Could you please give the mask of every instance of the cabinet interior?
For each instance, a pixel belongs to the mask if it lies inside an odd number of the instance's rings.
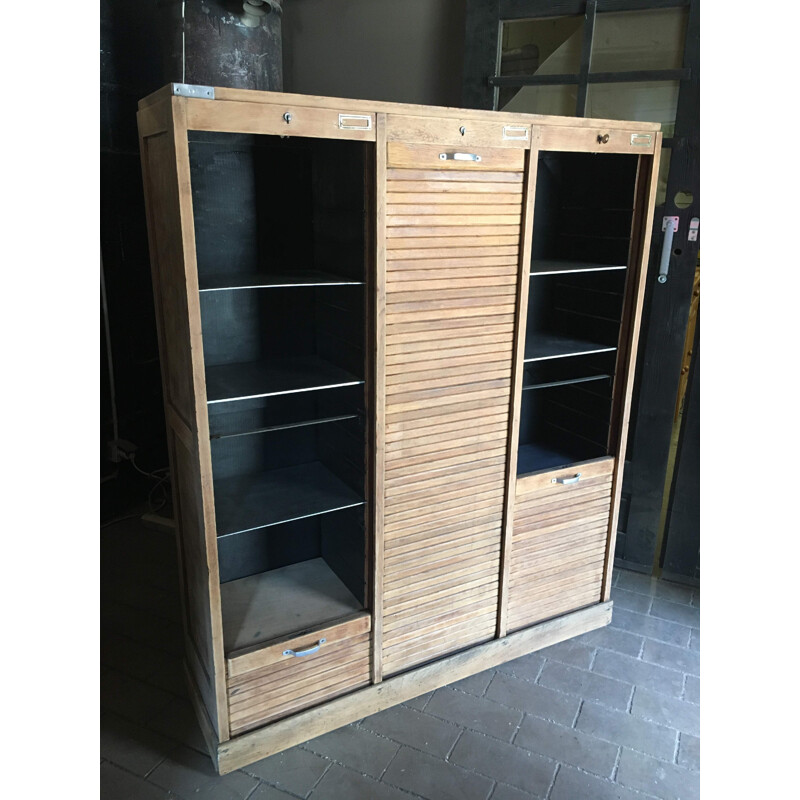
[[[365,367],[366,303],[365,219],[368,143],[293,137],[190,132],[189,151],[220,574],[225,647],[227,652],[315,626],[366,608],[366,423],[370,393]]]
[[[610,436],[614,382],[622,325],[626,289],[630,276],[628,268],[638,156],[542,151],[538,161],[526,326],[518,460],[518,475],[564,466],[611,454],[614,446]]]

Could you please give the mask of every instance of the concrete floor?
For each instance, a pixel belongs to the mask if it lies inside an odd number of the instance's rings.
[[[173,537],[130,519],[102,530],[101,784],[103,800],[148,800],[157,798],[267,800],[306,798],[313,800],[546,800],[691,800],[699,795],[699,591],[622,570],[615,573],[612,595],[615,604],[612,625],[432,692],[220,778],[213,770],[183,684],[181,665],[182,641]]]

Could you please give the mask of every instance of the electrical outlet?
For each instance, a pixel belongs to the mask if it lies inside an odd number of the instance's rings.
[[[136,445],[126,440],[116,440],[107,442],[109,458],[113,463],[118,463],[124,460],[130,460],[135,454],[137,448]]]

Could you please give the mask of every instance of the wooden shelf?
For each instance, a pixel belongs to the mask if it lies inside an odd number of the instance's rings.
[[[530,276],[559,274],[581,272],[589,272],[615,270],[625,270],[627,265],[611,265],[562,260],[546,260],[532,260],[531,266]]]
[[[365,504],[363,499],[318,461],[292,467],[273,470],[263,473],[222,479],[213,483],[218,536],[227,536]]]
[[[224,649],[228,653],[298,631],[313,628],[361,610],[362,606],[321,557],[222,584],[221,591]]]
[[[211,275],[200,280],[200,291],[205,292],[244,289],[310,287],[336,286],[343,285],[364,285],[364,281],[359,281],[316,270],[297,270],[292,272],[228,274]]]
[[[268,362],[240,363],[206,367],[207,400],[209,404],[223,402],[361,384],[365,382],[345,370],[314,356],[287,359],[275,359]]]
[[[617,350],[616,346],[605,345],[552,333],[542,332],[531,335],[526,343],[524,361],[529,362],[548,359],[612,351]]]

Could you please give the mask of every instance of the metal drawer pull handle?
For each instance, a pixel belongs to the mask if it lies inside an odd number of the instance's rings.
[[[318,641],[317,645],[305,650],[297,651],[289,649],[283,651],[283,656],[303,657],[315,653],[320,649],[321,645],[325,643],[327,639],[323,638]]]
[[[676,217],[665,217],[662,228],[664,231],[664,238],[662,244],[662,251],[659,266],[659,271],[657,279],[660,284],[666,283],[668,279],[670,256],[671,256],[674,233],[678,228]]]
[[[371,116],[365,115],[338,114],[339,129],[364,130],[371,130],[372,126],[372,120]]]
[[[463,153],[452,153],[454,154],[441,153],[438,157],[442,160],[468,161],[479,162],[481,161],[481,157],[477,154]]]
[[[567,485],[578,483],[581,477],[581,473],[576,473],[573,477],[569,478],[556,478],[552,479],[552,483],[556,483],[560,484]]]

